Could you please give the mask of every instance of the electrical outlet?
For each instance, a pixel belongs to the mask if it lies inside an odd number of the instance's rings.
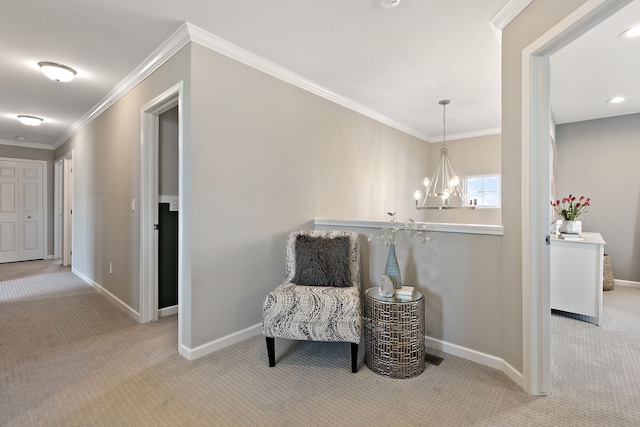
[[[109,274],[112,274],[113,270],[112,268],[112,264],[110,261],[109,266]]]

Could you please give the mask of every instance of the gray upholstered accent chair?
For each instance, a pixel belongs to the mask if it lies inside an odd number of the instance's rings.
[[[343,342],[351,342],[351,358],[352,372],[357,372],[357,357],[362,328],[360,288],[360,247],[357,233],[342,231],[307,230],[293,232],[288,236],[286,252],[286,277],[284,282],[266,296],[263,305],[263,332],[266,338],[269,367],[275,367],[275,338],[318,341]]]

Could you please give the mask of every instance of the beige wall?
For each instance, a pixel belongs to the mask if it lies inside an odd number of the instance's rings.
[[[179,172],[179,126],[178,107],[177,105],[159,116],[159,150],[158,154],[159,158],[159,174],[158,190],[161,196],[178,196]]]
[[[400,219],[415,215],[413,193],[423,180],[430,148],[421,141],[232,60],[196,44],[191,44],[57,151],[57,157],[75,147],[76,171],[76,224],[87,233],[74,238],[74,266],[137,310],[138,298],[139,215],[130,211],[131,198],[139,199],[139,170],[140,106],[180,80],[185,80],[184,179],[191,184],[184,188],[182,218],[189,224],[185,236],[191,258],[185,267],[191,271],[189,301],[180,301],[181,308],[190,308],[191,335],[183,338],[187,347],[194,348],[260,323],[262,298],[284,277],[284,246],[286,233],[297,228],[312,228],[312,218],[386,220],[385,211],[396,210]],[[584,1],[535,0],[503,33],[503,127],[501,157],[504,237],[441,234],[432,236],[434,241],[399,256],[406,256],[406,280],[415,280],[428,296],[432,312],[441,308],[428,332],[447,341],[505,359],[516,369],[522,371],[522,327],[520,187],[521,179],[521,50]],[[371,250],[370,276],[375,277],[386,255],[377,248]],[[105,274],[109,260],[114,261],[114,275]]]
[[[201,345],[261,322],[261,306],[265,295],[284,279],[285,236],[292,230],[312,227],[313,218],[386,220],[386,211],[396,210],[402,218],[414,213],[413,195],[427,156],[426,143],[200,46],[193,45],[193,99],[191,160],[192,196],[192,257],[193,347]]]
[[[501,174],[501,134],[491,135],[447,141],[448,152],[453,166],[460,177],[472,175]],[[486,224],[501,225],[501,209],[478,209],[476,210],[422,210],[413,217],[417,220],[431,222]],[[430,143],[428,154],[428,168],[423,171],[424,177],[431,178],[436,168],[440,155],[441,143]],[[419,181],[416,185],[416,189],[420,189],[424,195],[425,190]]]
[[[284,278],[284,238],[291,229],[312,228],[313,218],[352,219],[386,219],[386,211],[397,210],[403,217],[414,211],[413,192],[428,153],[426,143],[192,43],[55,151],[58,157],[74,149],[75,178],[74,201],[74,269],[139,312],[139,274],[140,228],[139,211],[131,212],[131,199],[140,200],[140,107],[182,79],[185,83],[183,138],[184,182],[181,216],[185,222],[186,262],[186,301],[179,301],[186,326],[183,342],[189,350],[260,323],[262,298]],[[108,273],[108,263],[113,262],[113,275]]]
[[[419,239],[401,232],[396,235],[396,252],[403,283],[415,287],[425,296],[425,332],[428,337],[456,346],[494,357],[501,357],[501,272],[499,268],[502,251],[502,236],[433,232],[429,233],[429,240],[424,243]],[[380,285],[388,254],[388,247],[367,241],[368,234],[378,235],[382,230],[367,228],[343,228],[361,234],[362,270],[362,289]],[[318,229],[329,229],[326,225]]]
[[[45,257],[54,255],[54,196],[54,165],[55,159],[53,150],[41,149],[0,144],[0,157],[46,161],[47,167],[47,210],[45,215],[47,222],[47,245],[44,249],[44,253]]]
[[[638,173],[638,159],[640,159],[640,113],[623,116],[565,124],[557,126],[558,197],[562,197],[571,194],[592,197],[592,205],[583,219],[583,230],[601,233],[606,242],[605,252],[610,255],[616,279],[640,282],[640,210],[640,173]]]
[[[523,154],[521,149],[522,117],[522,51],[565,17],[585,2],[585,0],[535,0],[504,29],[502,36],[502,197],[502,219],[504,227],[503,254],[501,267],[502,271],[503,356],[516,370],[522,371],[523,366],[522,301],[522,257],[521,186],[522,162]]]
[[[146,79],[56,150],[56,158],[74,150],[74,202],[73,269],[104,288],[137,312],[139,311],[139,293],[140,217],[139,213],[140,191],[140,129],[141,107],[177,83],[182,80],[188,89],[190,58],[190,48],[184,48]],[[135,212],[131,210],[131,199],[136,199],[137,208]],[[109,274],[108,264],[113,262],[113,274]]]

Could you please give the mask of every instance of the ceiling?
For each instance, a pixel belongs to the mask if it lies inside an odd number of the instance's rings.
[[[257,0],[184,0],[180,2],[158,2],[154,0],[2,0],[0,23],[0,43],[3,52],[0,73],[0,143],[41,147],[57,147],[67,132],[82,118],[101,104],[105,97],[186,21],[293,72],[335,94],[400,125],[403,130],[428,141],[435,141],[442,136],[442,110],[437,101],[447,98],[453,102],[447,107],[447,134],[451,137],[498,133],[501,126],[501,81],[499,32],[491,22],[502,24],[506,12],[520,9],[528,0],[403,0],[396,8],[382,8],[378,0],[275,0],[268,2]],[[574,53],[564,53],[585,36],[552,57],[553,109],[559,123],[612,114],[599,111],[603,100],[622,92],[626,74],[606,55],[615,53],[607,44],[597,55],[592,52],[602,43],[596,37]],[[71,83],[59,83],[46,79],[36,66],[39,61],[57,62],[73,67],[79,73]],[[46,120],[40,127],[25,127],[15,118],[19,114],[39,116]],[[617,14],[633,9],[622,25],[640,23],[639,0]],[[640,111],[640,105],[631,102],[617,105],[617,115]],[[628,42],[615,50],[632,49],[637,59],[640,41]],[[624,44],[616,36],[622,31],[613,27],[614,37],[608,37],[606,43]],[[594,88],[599,89],[596,101],[580,98]],[[595,63],[601,64],[606,72],[598,81]],[[616,80],[620,87],[608,88],[604,83]],[[629,101],[640,99],[635,83],[636,93],[628,96]],[[591,105],[587,113],[575,106]],[[556,60],[562,73],[554,74]],[[640,65],[635,58],[635,69],[640,71]],[[620,110],[631,105],[633,110]]]
[[[557,124],[561,124],[640,112],[640,86],[638,76],[640,76],[640,37],[626,39],[619,37],[622,32],[640,24],[640,0],[635,0],[564,48],[552,56],[550,61],[551,79],[551,105],[553,114]],[[619,104],[611,104],[606,101],[615,96],[623,96],[627,100]]]

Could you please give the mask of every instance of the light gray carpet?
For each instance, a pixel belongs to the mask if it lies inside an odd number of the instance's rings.
[[[602,328],[558,314],[552,317],[554,393],[548,397],[532,397],[523,392],[502,373],[448,354],[439,366],[429,365],[420,377],[402,380],[387,379],[370,371],[362,362],[358,374],[350,374],[349,344],[276,341],[277,367],[268,369],[264,339],[259,335],[190,363],[177,354],[177,326],[175,316],[145,325],[137,324],[73,274],[49,261],[0,265],[0,425],[16,426],[133,425],[296,426],[300,425],[347,426],[640,426],[640,290],[619,287],[605,294],[605,309]]]

